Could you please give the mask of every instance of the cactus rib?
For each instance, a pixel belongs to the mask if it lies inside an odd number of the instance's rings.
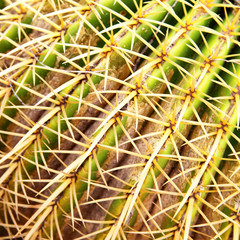
[[[0,7],[0,70],[0,238],[43,239],[134,239],[239,239],[239,141],[240,105],[239,98],[240,74],[239,49],[239,23],[240,9],[238,1],[206,0],[124,0],[66,1],[52,0],[16,1],[6,0]]]

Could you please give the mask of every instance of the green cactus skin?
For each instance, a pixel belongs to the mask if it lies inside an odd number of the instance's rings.
[[[68,48],[62,43],[67,44],[78,34],[78,30],[82,28],[80,23],[81,19],[69,26],[62,40],[53,47],[52,52],[48,49],[42,51],[34,69],[25,70],[25,74],[20,76],[17,81],[22,84],[29,84],[32,86],[38,85],[41,81],[41,78],[45,78],[50,69],[55,67],[57,60],[57,53],[62,53]],[[107,27],[109,23],[110,19],[110,15],[106,10],[96,7],[95,11],[87,13],[86,22],[84,26],[86,29],[82,31],[82,36],[89,28],[89,24],[95,28],[101,28],[101,24],[103,24]],[[13,95],[9,100],[9,104],[20,104],[19,98],[23,100],[28,91],[24,88],[16,87],[15,91],[17,95]],[[125,9],[119,4],[114,1],[102,0],[99,4],[104,6],[114,11],[119,12]],[[6,35],[10,38],[15,41],[17,40],[18,34],[17,26],[12,26]],[[24,16],[23,23],[30,24],[33,13],[32,11]],[[0,46],[1,46],[3,50],[9,49],[11,45],[7,40],[1,40],[5,42],[0,42]],[[14,117],[17,112],[16,109],[7,110],[6,108],[5,113],[7,116]],[[2,129],[7,127],[9,123],[7,120],[2,117],[0,121],[1,130]],[[129,1],[123,1],[123,3],[126,2],[126,6],[134,8],[133,2]],[[96,11],[99,16],[96,18]],[[59,35],[61,36],[61,31],[59,31]],[[93,41],[98,41],[102,39],[98,39]],[[45,66],[49,67],[47,70]],[[98,21],[100,17],[101,21]],[[0,47],[0,52],[2,52],[1,49]]]
[[[5,5],[1,5],[0,25],[3,37],[0,41],[0,200],[0,239],[104,239],[108,240],[123,239],[227,239],[232,236],[234,240],[239,238],[239,209],[230,203],[239,193],[238,171],[239,167],[239,133],[240,111],[239,88],[240,84],[239,39],[239,24],[240,8],[238,2],[198,0],[153,0],[149,2],[141,0],[59,1],[25,1],[21,3],[7,0]],[[17,24],[11,24],[3,19],[16,19],[15,12],[22,12],[27,9]],[[229,187],[234,194],[226,194],[223,185]],[[218,204],[213,200],[220,195]],[[218,220],[211,216],[215,211]],[[49,6],[48,13],[42,10]]]
[[[195,90],[197,95],[201,98],[211,90],[211,80],[214,76],[218,70],[218,69],[213,68],[209,74],[206,74],[201,83],[195,83],[196,85]],[[222,55],[228,54],[229,49],[225,43],[225,47],[221,44],[221,40],[219,43],[217,36],[214,36],[210,39],[208,39],[209,47],[211,49],[218,48],[218,45],[221,46],[221,52],[219,52],[220,57]],[[164,169],[166,166],[168,161],[167,159],[159,158],[157,165],[159,167],[154,167],[153,169],[154,175],[157,177],[161,173],[159,169]],[[154,180],[150,171],[146,178],[146,179],[142,186],[142,189],[151,189],[154,185]],[[165,147],[166,151],[160,151],[160,155],[169,155],[173,153],[174,149],[172,143],[168,143]],[[187,120],[192,120],[193,114],[193,109],[189,106],[185,111],[183,118]],[[192,105],[196,109],[198,109],[201,102],[198,97],[194,97],[192,101]],[[180,125],[178,131],[186,136],[187,134],[187,129],[184,125]],[[183,83],[180,83],[179,87],[183,89],[188,89],[190,86],[183,81]],[[149,193],[145,192],[139,194],[139,198],[143,201]],[[113,212],[109,211],[113,214],[117,216],[116,211],[118,211],[115,203],[113,202],[114,207],[110,208],[114,211]],[[201,76],[201,68],[198,68],[199,74],[195,68],[194,70],[195,76]],[[202,49],[202,53],[207,57],[207,48]],[[171,105],[175,106],[180,104],[171,103]],[[124,204],[118,201],[120,206]],[[177,115],[178,111],[179,110],[175,109]],[[197,62],[201,62],[200,58]],[[132,225],[134,222],[132,220]],[[177,139],[177,136],[174,137]],[[175,100],[179,102],[179,100]],[[163,107],[164,109],[164,104]],[[122,200],[125,201],[127,200]],[[103,238],[98,238],[101,239]]]
[[[8,39],[10,39],[15,42],[20,42],[23,38],[24,37],[22,33],[21,36],[21,37],[19,40],[18,26],[16,25],[12,25],[7,31],[4,35],[7,39],[3,39],[0,42],[0,53],[6,52],[8,50],[12,48],[13,48],[13,43],[12,45],[11,41],[7,40]],[[21,21],[22,24],[26,24],[27,25],[31,24],[34,13],[30,11],[28,11],[23,17]],[[30,34],[31,30],[26,28],[25,30],[24,28],[25,34]]]

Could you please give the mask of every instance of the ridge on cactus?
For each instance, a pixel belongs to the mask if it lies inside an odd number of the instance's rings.
[[[176,240],[207,239],[238,240],[240,236],[240,25],[240,5],[238,1],[218,0],[23,0],[0,0],[0,239],[22,239],[26,240],[45,239],[139,240],[158,239]]]

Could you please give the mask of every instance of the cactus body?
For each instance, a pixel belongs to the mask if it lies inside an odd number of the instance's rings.
[[[240,136],[239,132],[240,112],[239,90],[240,86],[240,56],[239,25],[240,7],[237,2],[215,0],[207,1],[170,0],[166,1],[121,0],[77,1],[6,1],[0,1],[0,69],[0,239],[110,239],[239,239],[239,152]]]

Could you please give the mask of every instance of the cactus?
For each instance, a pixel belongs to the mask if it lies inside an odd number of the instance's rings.
[[[240,6],[238,1],[202,0],[156,0],[146,1],[142,0],[56,1],[5,1],[0,1],[0,69],[0,239],[7,239],[137,239],[239,239],[239,150],[240,138],[239,134],[240,108],[239,92],[240,84],[240,55],[239,26]]]

